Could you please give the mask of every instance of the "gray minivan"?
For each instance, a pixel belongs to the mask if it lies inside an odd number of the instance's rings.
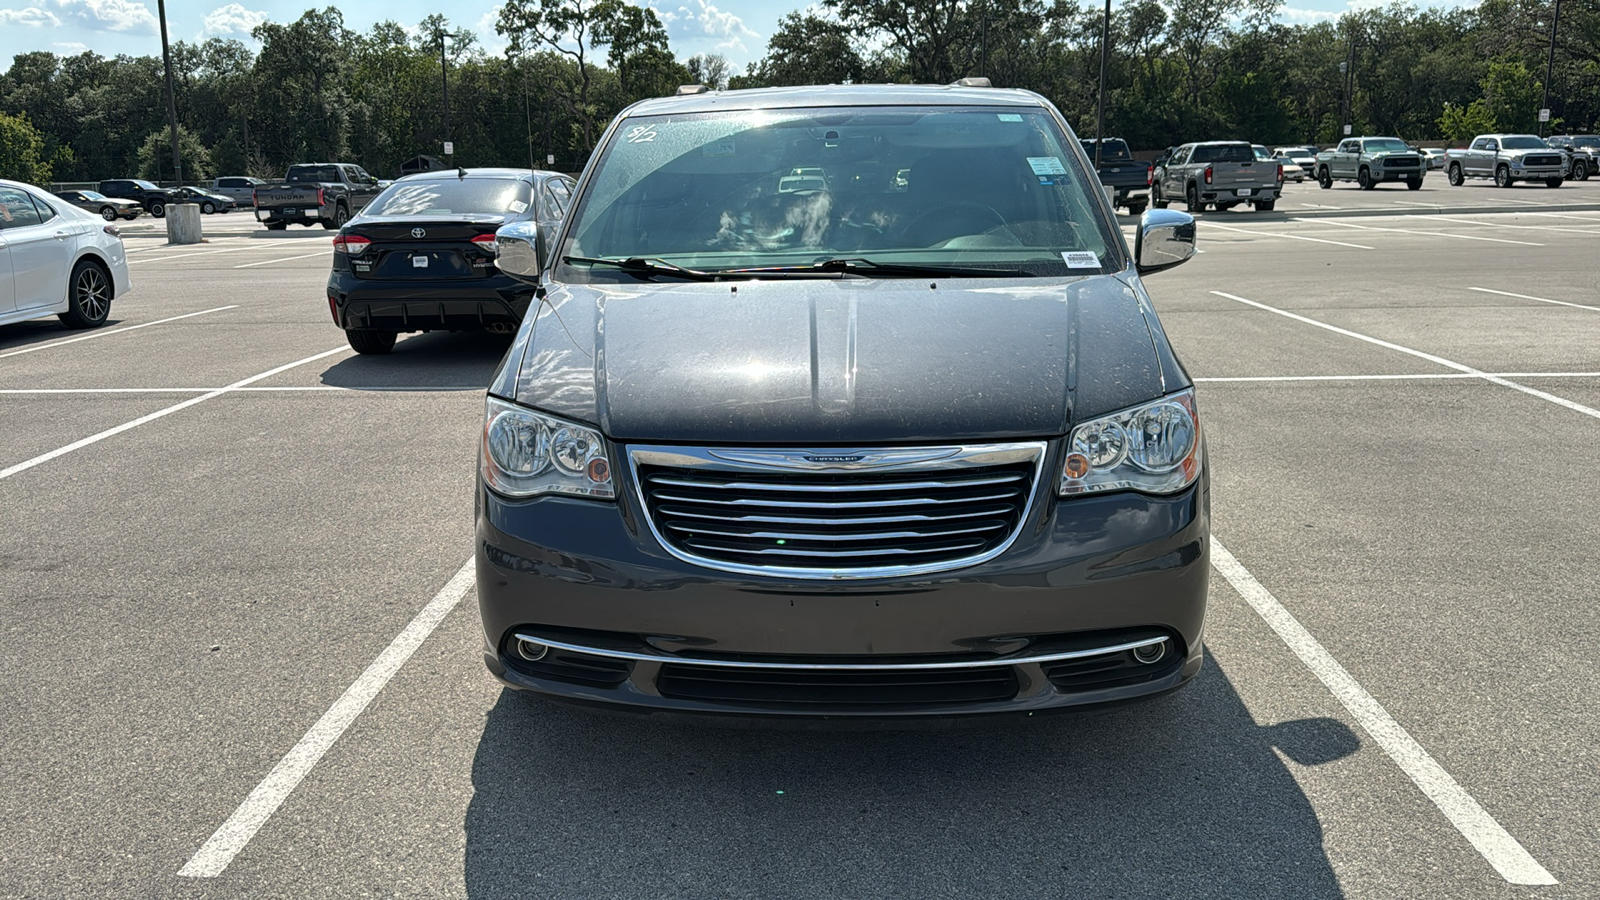
[[[949,86],[841,86],[688,93],[632,105],[607,130],[544,254],[534,222],[500,228],[498,266],[538,285],[536,300],[487,392],[476,495],[476,566],[486,665],[506,685],[563,700],[648,711],[750,716],[911,718],[1034,712],[1132,700],[1177,688],[1199,672],[1208,575],[1209,481],[1195,388],[1168,341],[1140,279],[1194,253],[1194,219],[1173,211],[1145,213],[1131,254],[1077,139],[1056,109],[1038,94],[966,83]]]

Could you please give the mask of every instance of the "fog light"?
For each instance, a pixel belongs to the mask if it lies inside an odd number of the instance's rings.
[[[516,642],[516,651],[521,658],[528,661],[538,661],[545,657],[549,650],[548,646],[534,641],[518,638]]]
[[[1137,662],[1147,665],[1153,664],[1164,658],[1166,651],[1166,641],[1157,644],[1142,646],[1133,650],[1133,654]]]

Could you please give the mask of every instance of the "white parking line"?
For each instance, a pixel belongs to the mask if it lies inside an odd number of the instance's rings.
[[[1553,885],[1559,882],[1522,847],[1387,711],[1215,537],[1211,537],[1212,564],[1312,673],[1328,688],[1366,732],[1506,881],[1524,885]]]
[[[331,256],[331,251],[323,251],[321,252],[284,258],[273,259],[235,266],[233,268],[238,269],[266,265],[281,262],[323,256]]]
[[[15,356],[102,337],[119,334],[152,326],[220,311],[237,308],[236,304],[177,316],[136,325],[103,331],[96,331],[90,334],[7,352],[0,353],[0,358]]]
[[[1570,307],[1594,311],[1600,311],[1600,307],[1591,306],[1515,293],[1477,287],[1469,287],[1468,290],[1517,298]]]
[[[468,559],[448,582],[264,778],[229,817],[177,873],[184,877],[206,878],[219,876],[317,763],[475,584],[474,560]]]
[[[1336,245],[1350,248],[1366,250],[1374,250],[1375,248],[1368,246],[1325,239],[1281,233],[1257,232],[1241,228],[1207,221],[1203,223],[1207,227],[1213,227],[1256,236],[1282,238]]]
[[[128,254],[146,253],[154,251],[166,250],[180,252],[186,249],[186,245],[173,245],[164,242],[157,246],[135,248],[124,250]],[[205,243],[209,245],[236,242],[243,239],[238,237],[205,239]],[[124,242],[125,247],[130,237],[124,235]]]
[[[164,256],[143,258],[135,260],[129,260],[128,265],[134,265],[143,263],[158,262],[224,253],[239,252],[259,248],[254,248],[247,246],[233,247],[197,252],[178,253]]]
[[[1211,291],[1210,293],[1349,337],[1420,358],[1544,400],[1599,420],[1600,411],[1566,399],[1448,359],[1349,330],[1221,291]]]
[[[342,346],[267,371],[157,411],[4,469],[0,469],[0,481],[52,460],[155,420],[297,367],[338,353],[347,352],[349,347]]]
[[[313,386],[255,386],[231,388],[197,387],[123,388],[22,389],[0,389],[0,395],[84,395],[158,393],[194,394],[222,390],[232,393],[317,392],[367,393],[390,392],[440,392],[483,391],[484,387],[459,385],[451,386],[350,386],[317,385]]]
[[[1221,376],[1192,378],[1197,383],[1257,382],[1360,381],[1457,380],[1480,380],[1482,375],[1451,372],[1447,373],[1412,374],[1340,375],[1252,376]],[[1505,378],[1600,378],[1600,372],[1549,372],[1545,373],[1491,373],[1492,377]]]
[[[1330,225],[1354,229],[1393,232],[1424,236],[1431,236],[1541,247],[1546,245],[1540,243],[1467,235],[1454,234],[1442,232],[1360,225],[1323,219],[1297,219],[1292,221]]]

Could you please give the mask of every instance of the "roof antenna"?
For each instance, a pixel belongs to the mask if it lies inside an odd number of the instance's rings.
[[[468,173],[464,167],[458,167],[458,180],[464,180]]]

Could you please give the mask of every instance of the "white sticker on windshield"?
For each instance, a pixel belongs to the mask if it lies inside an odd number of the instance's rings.
[[[1097,254],[1087,251],[1065,251],[1060,254],[1069,269],[1091,268],[1096,269],[1101,268],[1101,263]]]
[[[528,208],[528,204],[519,200],[513,200],[508,204],[510,212],[514,214],[521,214]]]
[[[1026,159],[1035,174],[1040,176],[1057,175],[1065,175],[1066,171],[1060,159],[1053,157],[1030,157]]]
[[[998,120],[1002,122],[1022,122],[1024,118],[1019,114],[998,114]]]

